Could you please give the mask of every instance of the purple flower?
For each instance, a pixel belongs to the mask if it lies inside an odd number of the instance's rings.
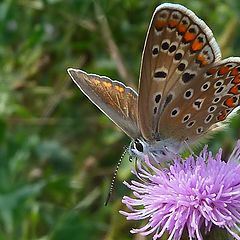
[[[153,239],[160,239],[166,231],[169,235],[168,240],[180,240],[184,229],[188,232],[189,239],[203,240],[201,229],[204,229],[204,234],[210,231],[213,225],[224,228],[235,238],[240,240],[239,234],[240,214],[240,141],[239,141],[227,163],[221,160],[222,153],[221,149],[215,157],[205,147],[199,156],[195,158],[191,156],[184,160],[179,157],[169,169],[160,169],[154,164],[150,162],[148,157],[145,157],[145,163],[139,162],[134,173],[138,179],[137,181],[131,181],[131,184],[124,182],[133,192],[134,197],[125,196],[122,201],[128,208],[130,212],[120,211],[120,213],[126,216],[128,220],[146,220],[146,225],[138,229],[132,229],[130,233],[139,233],[143,235],[153,234]]]

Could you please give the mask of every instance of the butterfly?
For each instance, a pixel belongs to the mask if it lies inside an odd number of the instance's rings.
[[[209,27],[190,10],[179,4],[164,3],[158,6],[153,14],[147,34],[142,57],[138,92],[118,81],[111,80],[107,77],[94,74],[89,74],[81,70],[69,68],[68,72],[72,79],[86,96],[132,139],[129,149],[130,155],[142,157],[146,155],[159,155],[166,156],[168,152],[178,153],[184,147],[184,143],[193,143],[208,132],[214,124],[222,121],[239,105],[240,85],[240,58],[232,57],[222,60],[220,50],[212,32]]]

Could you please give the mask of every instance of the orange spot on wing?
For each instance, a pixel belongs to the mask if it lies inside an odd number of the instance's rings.
[[[187,30],[187,26],[181,23],[180,23],[177,28],[180,33],[185,33]]]
[[[155,21],[155,28],[158,30],[160,30],[167,25],[167,22],[163,20],[159,20],[159,19]]]
[[[196,33],[194,33],[186,32],[184,35],[184,39],[188,42],[194,40],[196,37]]]
[[[192,45],[193,46],[191,46],[193,51],[197,51],[201,49],[202,49],[203,45],[204,44],[197,39],[195,39]]]
[[[207,71],[207,72],[212,75],[213,73],[214,75],[217,71],[217,69],[216,68],[212,68]]]
[[[240,83],[240,75],[236,75],[238,76],[235,76],[232,82],[232,83],[236,84]]]
[[[226,114],[223,112],[222,111],[218,117],[217,115],[217,119],[218,121],[222,121],[226,118]]]
[[[230,108],[234,107],[236,105],[234,97],[229,97],[229,98],[225,100],[224,104]]]
[[[208,63],[208,61],[207,61],[205,56],[203,54],[199,54],[197,58],[198,61],[203,65],[209,64]]]
[[[115,86],[115,89],[119,92],[121,93],[124,92],[124,88],[119,86]]]
[[[235,95],[239,94],[239,89],[240,91],[239,87],[240,87],[239,85],[236,85],[232,87],[229,91],[229,93],[231,93]]]
[[[239,72],[237,68],[233,68],[231,72],[232,77],[233,76],[237,76]]]
[[[222,66],[219,71],[219,74],[222,75],[223,75],[229,72],[229,68],[226,66]]]
[[[100,85],[100,81],[96,79],[93,80],[94,84],[98,85],[99,83]]]
[[[175,20],[170,20],[168,24],[170,28],[171,27],[172,28],[177,26],[178,22]]]
[[[113,85],[109,82],[103,82],[103,85],[107,88],[109,88]]]

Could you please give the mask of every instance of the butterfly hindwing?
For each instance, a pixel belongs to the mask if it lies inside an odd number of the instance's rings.
[[[134,139],[140,136],[140,134],[137,125],[137,100],[138,94],[131,88],[126,86],[118,81],[114,81],[106,77],[93,74],[87,74],[86,72],[76,69],[69,68],[68,72],[72,79],[86,96],[102,111],[117,125],[129,136]]]
[[[201,135],[207,132],[212,125],[218,122],[225,120],[228,115],[237,107],[239,106],[240,86],[240,57],[232,57],[213,64],[197,75],[196,79],[190,83],[183,93],[176,98],[165,110],[161,120],[165,126],[162,130],[163,134],[170,135],[179,140],[196,140]]]
[[[161,120],[164,116],[165,109],[176,97],[182,93],[190,81],[194,81],[195,76],[202,72],[206,66],[216,61],[220,60],[221,56],[220,51],[211,31],[204,22],[197,17],[193,12],[180,5],[174,4],[162,4],[156,10],[151,21],[146,40],[143,54],[140,78],[139,97],[138,107],[139,109],[139,124],[141,132],[146,139],[154,139],[159,137],[167,138],[171,136],[162,136],[165,132],[161,132],[168,124],[166,120]]]

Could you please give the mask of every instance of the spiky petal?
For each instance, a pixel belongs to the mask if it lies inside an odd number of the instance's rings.
[[[122,201],[128,208],[130,212],[120,211],[120,213],[126,216],[128,220],[147,220],[146,225],[141,228],[131,230],[132,233],[139,233],[143,235],[153,234],[153,240],[159,239],[167,231],[169,235],[168,240],[180,240],[184,229],[188,230],[189,239],[203,240],[203,235],[211,230],[213,225],[224,228],[234,237],[238,240],[240,240],[238,234],[240,230],[238,226],[240,222],[240,143],[239,141],[231,156],[227,162],[222,161],[222,153],[221,148],[216,156],[212,156],[211,152],[205,147],[198,157],[191,156],[186,159],[179,158],[167,169],[161,169],[153,165],[147,156],[145,158],[145,163],[139,162],[135,174],[138,179],[129,183],[124,182],[133,192],[134,197],[125,196]],[[206,229],[202,233],[200,229]]]

